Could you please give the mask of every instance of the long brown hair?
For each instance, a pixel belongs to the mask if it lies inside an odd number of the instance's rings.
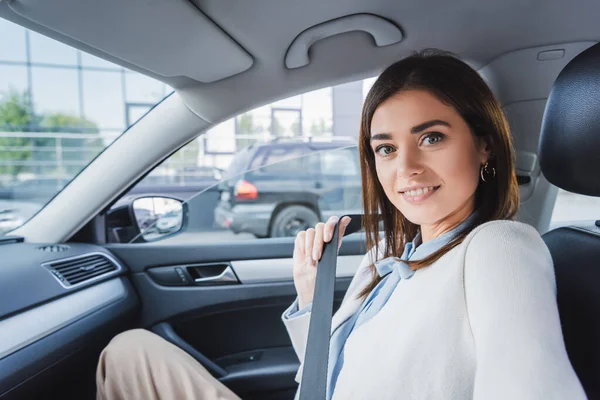
[[[375,258],[380,253],[379,244],[380,219],[382,219],[385,238],[384,257],[399,256],[407,242],[413,240],[419,230],[419,226],[407,220],[387,198],[377,177],[374,154],[370,144],[372,118],[378,106],[391,97],[404,90],[426,90],[441,101],[453,107],[468,125],[473,135],[485,141],[491,153],[489,164],[496,172],[495,178],[480,181],[475,193],[475,209],[477,213],[452,241],[423,260],[409,262],[410,268],[414,270],[429,266],[463,241],[470,231],[480,224],[490,221],[515,218],[519,203],[519,192],[514,163],[515,157],[508,123],[499,103],[485,82],[475,70],[452,54],[435,50],[427,50],[408,57],[391,65],[379,76],[366,97],[362,111],[359,144],[362,180],[362,192],[367,248],[374,249]],[[375,266],[371,265],[372,280],[358,296],[363,298],[382,280],[376,273]]]

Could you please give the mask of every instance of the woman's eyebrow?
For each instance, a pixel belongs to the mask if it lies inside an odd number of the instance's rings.
[[[371,142],[379,140],[390,140],[392,139],[392,135],[388,133],[380,133],[378,134],[372,135],[370,139]]]
[[[447,122],[439,119],[435,119],[422,123],[411,128],[411,134],[416,134],[434,126],[439,125],[444,126],[449,128],[452,126]],[[370,140],[371,142],[376,141],[388,140],[392,140],[392,135],[388,133],[379,133],[371,136]]]
[[[442,120],[436,119],[434,119],[415,126],[411,129],[411,133],[415,134],[423,131],[429,128],[438,125],[447,126],[449,129],[450,125],[449,123]]]

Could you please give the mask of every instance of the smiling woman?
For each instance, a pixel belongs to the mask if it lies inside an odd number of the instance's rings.
[[[369,252],[360,265],[337,313],[333,316],[326,390],[327,399],[396,399],[398,392],[408,399],[497,399],[516,398],[539,399],[583,399],[585,395],[567,357],[558,313],[552,259],[540,236],[532,227],[512,220],[520,202],[509,126],[498,101],[477,72],[452,55],[427,50],[389,66],[374,83],[364,103],[359,140],[365,227]],[[306,351],[317,266],[325,242],[330,242],[337,218],[298,234],[294,250],[294,280],[299,297],[282,317],[301,362]],[[383,219],[384,240],[379,240],[379,219]],[[340,238],[349,221],[341,220]]]
[[[446,245],[424,259],[412,264],[414,270],[431,264],[461,242],[474,227],[488,221],[514,218],[519,204],[519,193],[514,164],[515,157],[508,123],[497,100],[478,73],[456,58],[444,53],[431,50],[390,66],[379,78],[365,100],[359,142],[363,175],[363,197],[368,248],[377,247],[379,242],[379,209],[382,213],[386,237],[384,254],[391,257],[420,231],[424,242],[438,236],[457,226],[477,209],[470,226]],[[380,281],[376,274],[372,284],[365,290],[365,294]]]

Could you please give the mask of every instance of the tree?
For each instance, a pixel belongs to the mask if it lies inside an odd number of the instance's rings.
[[[5,97],[0,104],[0,131],[7,132],[27,132],[36,121],[32,110],[30,98],[27,92],[22,94],[12,91]],[[0,161],[4,162],[8,162],[7,165],[0,165],[0,174],[6,174],[15,176],[25,169],[26,166],[10,163],[23,161],[31,159],[32,152],[31,147],[33,144],[30,138],[14,137],[9,137],[5,138],[0,138]]]
[[[35,154],[35,159],[41,161],[47,161],[51,160],[72,163],[63,167],[61,171],[56,171],[61,175],[63,174],[72,175],[76,174],[104,149],[103,141],[98,137],[88,138],[38,138],[34,139],[35,147],[42,149],[50,147],[51,148],[59,149],[63,153],[41,151]],[[92,122],[78,116],[62,113],[54,113],[42,117],[38,130],[44,132],[67,133],[86,133],[95,134],[99,132],[97,126]]]
[[[83,133],[98,133],[98,128],[94,123],[78,116],[64,113],[55,113],[47,115],[38,115],[34,113],[29,92],[19,93],[11,90],[0,102],[0,131],[9,132],[50,132]],[[43,161],[58,161],[56,152],[47,151],[48,148],[57,148],[57,138],[33,138],[19,137],[17,133],[15,137],[0,138],[0,160],[6,165],[0,165],[0,174],[15,176],[29,168],[19,163],[30,160]],[[60,155],[62,161],[69,161],[78,160],[78,164],[62,171],[47,171],[53,173],[65,173],[74,174],[79,172],[83,166],[99,153],[104,146],[100,139],[96,138],[88,139],[61,139],[60,145],[72,151],[67,151]]]

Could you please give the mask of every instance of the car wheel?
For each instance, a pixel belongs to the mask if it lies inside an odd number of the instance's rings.
[[[315,212],[308,208],[303,206],[290,206],[281,210],[274,219],[271,230],[271,237],[294,237],[301,231],[314,227],[319,221],[318,215]]]

